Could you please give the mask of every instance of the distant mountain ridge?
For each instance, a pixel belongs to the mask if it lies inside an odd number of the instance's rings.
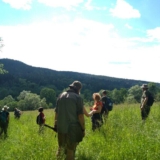
[[[0,59],[0,63],[4,64],[4,69],[5,69],[9,72],[8,74],[0,75],[0,89],[9,89],[9,90],[14,87],[18,91],[23,90],[21,89],[27,90],[29,89],[34,92],[39,92],[41,88],[46,87],[50,87],[54,89],[59,92],[68,87],[68,85],[74,81],[74,80],[78,80],[82,82],[83,86],[82,93],[83,91],[84,90],[91,90],[93,94],[93,92],[99,92],[99,90],[103,89],[112,90],[116,88],[118,89],[123,88],[127,88],[127,89],[135,85],[140,85],[143,83],[148,83],[147,81],[131,80],[130,79],[116,78],[105,76],[101,76],[82,73],[65,71],[59,71],[43,68],[30,66],[22,62],[16,60],[8,59]]]

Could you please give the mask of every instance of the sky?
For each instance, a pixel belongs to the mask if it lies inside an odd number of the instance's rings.
[[[31,66],[51,69],[59,71],[69,71],[120,78],[140,80],[160,83],[159,69],[160,67],[160,21],[159,17],[160,13],[160,0],[0,0],[0,36],[3,40],[4,46],[1,50],[0,54],[0,58],[7,58],[17,60]]]

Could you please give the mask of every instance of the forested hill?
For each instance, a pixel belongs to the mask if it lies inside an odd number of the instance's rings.
[[[83,86],[82,93],[87,90],[91,93],[95,92],[99,92],[102,89],[112,90],[116,88],[118,89],[122,88],[126,88],[127,89],[135,85],[140,85],[143,83],[147,83],[147,82],[135,80],[124,79],[105,76],[102,76],[87,74],[75,72],[59,71],[43,68],[37,67],[33,67],[25,64],[19,61],[8,59],[0,59],[0,63],[4,64],[4,69],[8,71],[8,73],[6,74],[0,75],[0,99],[3,98],[8,95],[13,95],[11,96],[16,97],[20,92],[24,90],[31,91],[31,92],[39,94],[41,89],[44,87],[49,87],[55,90],[57,94],[67,87],[71,83],[75,80],[78,80],[82,82]]]

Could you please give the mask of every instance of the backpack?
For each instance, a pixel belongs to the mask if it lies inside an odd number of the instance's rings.
[[[111,99],[108,97],[107,98],[107,107],[108,111],[112,111],[113,107],[113,103]]]
[[[148,106],[152,106],[154,102],[154,98],[152,94],[150,93],[149,92],[147,104]]]
[[[112,111],[113,107],[113,103],[111,99],[108,97],[104,97],[105,99],[104,103],[103,101],[103,106],[101,112],[102,114],[107,108],[108,111]]]
[[[5,111],[1,111],[0,114],[0,123],[6,123],[7,121],[7,113]]]
[[[36,123],[39,125],[43,124],[43,119],[41,115],[42,114],[39,114],[36,119]]]

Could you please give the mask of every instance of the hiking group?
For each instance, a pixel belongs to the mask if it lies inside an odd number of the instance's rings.
[[[80,95],[80,92],[82,88],[82,85],[80,81],[75,81],[71,84],[70,84],[68,89],[60,94],[57,99],[55,110],[54,123],[54,127],[48,126],[50,125],[45,124],[45,116],[43,112],[43,107],[38,108],[39,113],[36,119],[36,122],[39,126],[39,133],[43,133],[44,126],[48,127],[54,130],[57,134],[58,147],[56,155],[57,159],[61,159],[65,157],[65,160],[75,160],[75,154],[77,145],[82,141],[85,135],[85,120],[84,115],[87,117],[91,117],[92,131],[99,130],[101,126],[105,123],[107,118],[108,118],[109,114],[113,107],[113,103],[107,95],[107,91],[102,91],[102,96],[98,93],[94,93],[92,95],[94,103],[92,107],[90,107],[89,113],[84,106],[83,99]],[[148,116],[150,112],[150,108],[153,104],[154,100],[151,94],[148,90],[148,85],[144,83],[141,87],[143,92],[142,94],[140,107],[142,120],[145,120]],[[8,106],[4,106],[0,114],[0,136],[3,132],[5,137],[7,137],[7,130],[9,122],[9,117]],[[16,107],[14,112],[15,118],[21,117],[15,112],[19,111]]]
[[[103,123],[105,123],[110,111],[112,110],[113,106],[113,104],[111,100],[107,95],[107,91],[104,90],[102,93],[102,98],[99,93],[93,93],[93,98],[94,102],[93,106],[89,109],[92,110],[88,113],[85,108],[83,104],[83,100],[80,95],[80,91],[82,87],[82,83],[78,81],[74,81],[73,83],[69,85],[69,89],[68,90],[61,93],[57,99],[57,103],[56,105],[55,112],[54,127],[58,135],[58,141],[57,160],[62,158],[65,157],[65,160],[74,160],[75,158],[75,154],[77,145],[82,141],[84,136],[85,136],[85,120],[84,115],[88,117],[91,117],[92,127],[93,132],[97,129],[99,130]],[[142,91],[141,104],[140,106],[141,110],[141,114],[142,120],[145,120],[148,116],[150,111],[150,107],[151,107],[154,101],[153,97],[152,97],[150,92],[148,90],[148,85],[146,84],[141,85]]]

